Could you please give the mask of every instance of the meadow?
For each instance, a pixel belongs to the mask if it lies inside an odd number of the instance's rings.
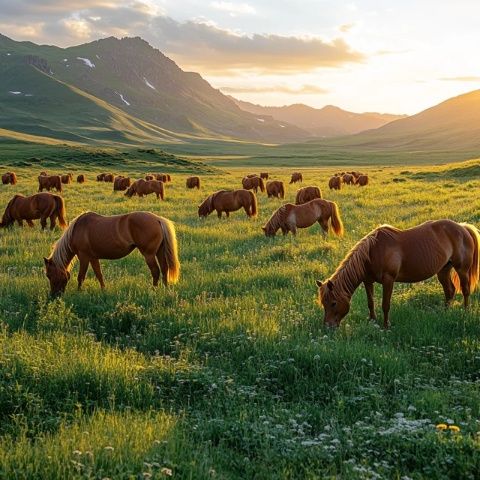
[[[76,291],[76,266],[64,297],[50,301],[42,261],[62,232],[16,227],[0,230],[0,479],[122,478],[243,479],[257,478],[440,479],[478,478],[480,470],[480,313],[478,290],[467,313],[462,308],[459,296],[450,310],[444,310],[442,289],[436,279],[413,285],[395,285],[391,314],[392,327],[387,332],[369,320],[364,290],[355,293],[350,313],[336,332],[325,329],[316,299],[315,279],[327,278],[355,242],[381,223],[407,228],[429,219],[449,218],[480,225],[480,164],[478,160],[438,167],[362,167],[372,181],[367,188],[347,187],[338,192],[328,192],[327,181],[337,167],[303,167],[304,185],[320,185],[325,198],[338,202],[346,230],[345,236],[323,239],[318,224],[293,236],[266,238],[260,228],[282,202],[259,193],[259,217],[250,220],[240,211],[220,220],[214,215],[202,220],[197,217],[197,205],[210,193],[221,188],[240,188],[242,175],[256,170],[251,165],[218,170],[205,166],[198,167],[202,180],[202,190],[185,190],[185,178],[192,168],[172,162],[157,168],[147,161],[95,166],[70,160],[58,167],[52,162],[46,169],[87,173],[87,183],[66,185],[64,193],[69,221],[87,209],[103,214],[119,214],[135,210],[149,210],[175,222],[181,265],[181,281],[173,287],[152,289],[150,273],[138,251],[119,261],[101,263],[108,288],[102,292],[90,269],[82,292]],[[146,170],[164,170],[173,174],[163,203],[151,197],[128,199],[112,192],[112,185],[93,181],[97,173],[107,169],[138,176]],[[0,186],[0,206],[2,210],[14,192],[30,194],[37,190],[36,175],[45,165],[18,161],[13,165],[20,181],[17,186]],[[291,168],[270,168],[271,177],[288,182]],[[286,201],[293,201],[297,186],[287,185]],[[441,423],[459,428],[440,430],[435,426]],[[381,290],[377,285],[376,300],[379,314]]]

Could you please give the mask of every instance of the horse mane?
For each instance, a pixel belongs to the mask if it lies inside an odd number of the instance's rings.
[[[0,223],[0,226],[6,227],[12,224],[14,221],[11,214],[11,210],[14,203],[18,198],[25,197],[21,194],[17,194],[13,196],[13,197],[8,203],[6,207]]]
[[[277,209],[271,216],[270,218],[265,225],[266,228],[271,227],[276,231],[284,224],[286,218],[288,213],[288,208],[286,207],[290,204],[285,204]]]
[[[82,216],[90,212],[85,212],[74,218],[71,222],[58,241],[53,246],[52,252],[49,257],[57,267],[69,271],[71,270],[74,264],[75,256],[72,251],[70,245],[76,223]]]

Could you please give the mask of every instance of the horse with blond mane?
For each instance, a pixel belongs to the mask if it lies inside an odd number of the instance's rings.
[[[250,191],[242,189],[232,191],[228,191],[224,190],[218,191],[212,194],[199,205],[198,210],[199,217],[206,217],[216,209],[218,218],[222,218],[222,212],[225,212],[227,217],[229,217],[231,212],[239,210],[243,207],[248,217],[256,217],[258,209],[256,195]]]
[[[55,227],[57,218],[61,228],[67,227],[65,203],[62,197],[48,193],[39,193],[28,197],[18,194],[13,197],[7,205],[0,224],[0,227],[7,227],[11,225],[16,221],[19,226],[23,226],[24,219],[30,227],[34,227],[32,220],[40,219],[42,229],[46,229],[47,219],[50,219],[50,228],[52,231]]]
[[[326,282],[316,281],[319,291],[319,304],[323,306],[325,315],[324,321],[327,326],[337,327],[349,311],[351,298],[356,290],[362,282],[366,291],[370,318],[376,320],[374,305],[374,283],[382,283],[383,291],[382,307],[384,316],[384,328],[389,328],[389,311],[394,282],[417,283],[436,275],[444,290],[446,307],[451,303],[456,292],[463,294],[464,308],[468,307],[469,295],[473,292],[479,281],[480,267],[480,233],[473,225],[446,220],[427,221],[419,226],[404,230],[387,225],[379,227],[360,240],[350,251],[331,277]]]
[[[257,176],[253,176],[255,177],[244,177],[242,180],[242,185],[245,190],[252,190],[256,193],[258,192],[258,188],[260,188],[261,192],[265,192],[265,183],[263,179]]]
[[[344,230],[337,203],[321,199],[316,199],[301,205],[296,205],[289,203],[282,206],[274,212],[269,220],[262,228],[266,236],[275,236],[277,232],[280,228],[285,236],[289,231],[296,235],[297,228],[307,228],[318,222],[322,228],[324,237],[325,237],[329,230],[329,220],[332,231],[338,236],[342,236]]]
[[[113,260],[122,258],[128,255],[136,248],[141,252],[151,272],[154,287],[158,286],[160,275],[165,286],[178,281],[180,268],[180,264],[178,259],[176,234],[173,223],[169,220],[149,212],[133,212],[128,214],[112,216],[103,216],[93,212],[87,212],[75,218],[59,240],[54,245],[51,255],[44,259],[47,277],[50,282],[51,294],[56,295],[64,292],[69,279],[75,257],[79,259],[78,288],[80,290],[90,264],[103,290],[105,285],[99,261],[101,259]]]
[[[306,203],[317,198],[322,198],[322,194],[320,188],[316,186],[309,186],[301,188],[297,191],[295,200],[295,204],[298,205]]]

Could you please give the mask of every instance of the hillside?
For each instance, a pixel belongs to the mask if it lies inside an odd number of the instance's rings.
[[[290,123],[308,131],[311,135],[323,137],[329,137],[354,134],[371,129],[375,129],[395,120],[406,117],[403,115],[399,115],[375,113],[353,113],[331,105],[318,109],[302,104],[297,104],[279,107],[266,107],[243,101],[230,97],[243,110],[259,115],[268,115],[277,120]]]
[[[30,42],[17,42],[0,34],[0,129],[83,143],[102,142],[138,143],[160,141],[181,141],[191,137],[236,139],[266,142],[293,141],[309,136],[300,129],[267,117],[262,117],[243,111],[229,98],[210,86],[199,74],[183,71],[174,62],[140,38],[125,38],[120,40],[113,37],[70,48],[37,45]]]

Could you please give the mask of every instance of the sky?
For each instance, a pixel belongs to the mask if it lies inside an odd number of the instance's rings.
[[[478,50],[480,43],[480,0],[472,0],[234,0],[0,0],[0,32],[16,40],[29,40],[37,43],[70,46],[109,36],[140,36],[171,58],[184,70],[198,72],[215,87],[240,99],[263,105],[280,105],[303,103],[320,108],[326,105],[334,105],[356,112],[370,111],[413,114],[453,96],[480,88],[480,66]]]

